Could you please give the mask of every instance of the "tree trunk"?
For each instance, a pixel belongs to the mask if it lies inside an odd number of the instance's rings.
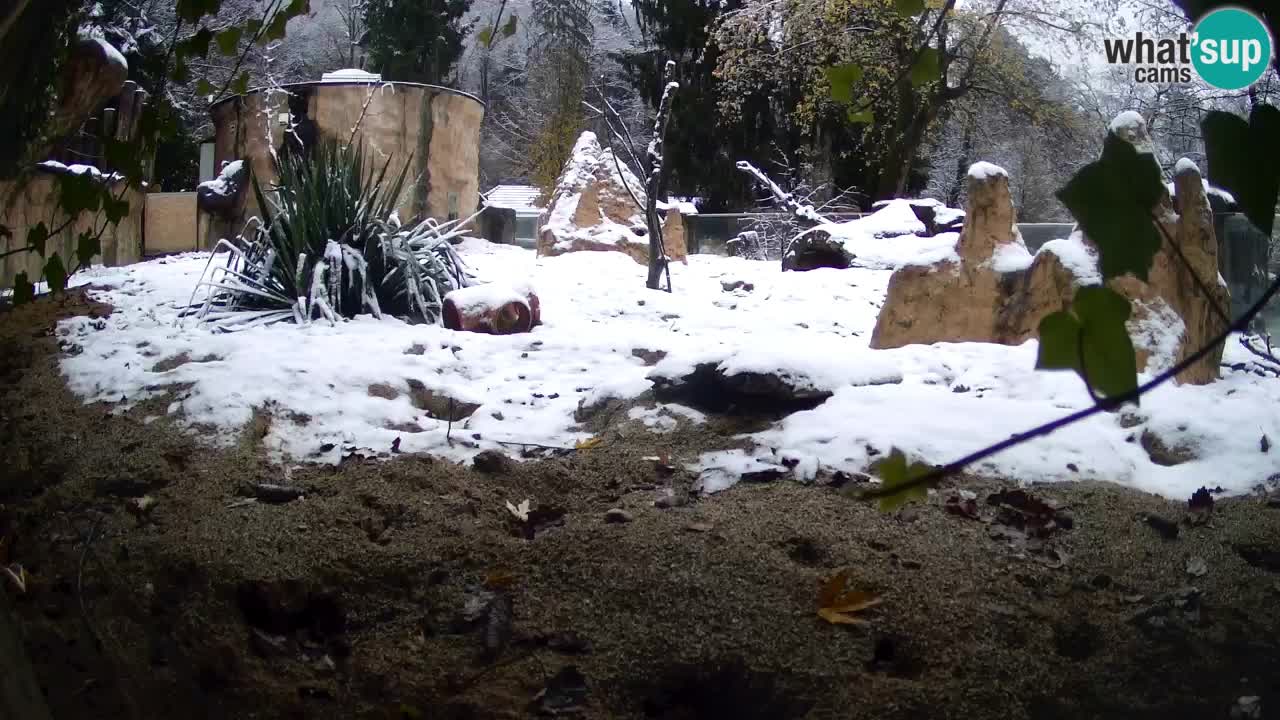
[[[21,629],[5,592],[0,589],[0,717],[27,720],[50,720],[51,716],[43,695],[37,682],[23,643]]]
[[[646,286],[650,289],[659,289],[661,278],[665,270],[667,276],[667,291],[671,290],[670,276],[662,233],[662,226],[656,205],[665,190],[665,171],[664,144],[675,92],[680,86],[673,81],[675,62],[668,60],[665,66],[663,79],[664,87],[654,126],[654,136],[648,149],[649,174],[646,183],[646,220],[649,236],[649,266]]]

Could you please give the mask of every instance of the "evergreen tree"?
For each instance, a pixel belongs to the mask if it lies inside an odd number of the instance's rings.
[[[370,0],[365,8],[366,32],[363,39],[370,69],[381,74],[385,80],[439,84],[446,83],[463,50],[463,40],[471,30],[472,23],[463,21],[463,16],[470,10],[471,0]]]
[[[763,165],[772,145],[778,142],[768,95],[756,93],[743,97],[740,117],[724,117],[717,106],[721,83],[715,73],[721,52],[711,35],[716,21],[722,14],[741,8],[742,0],[634,0],[633,7],[641,30],[654,49],[649,51],[621,54],[617,58],[627,71],[633,85],[655,109],[662,94],[662,70],[666,59],[677,61],[676,81],[680,83],[666,140],[666,163],[669,176],[668,186],[673,195],[703,197],[706,210],[739,209],[753,205],[755,195],[749,177],[734,168],[737,160],[748,160]],[[782,146],[791,145],[782,137]]]

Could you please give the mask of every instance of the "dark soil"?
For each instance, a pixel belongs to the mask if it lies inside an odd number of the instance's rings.
[[[973,504],[947,487],[889,516],[825,483],[749,482],[712,497],[684,502],[689,476],[664,477],[645,456],[669,453],[678,465],[712,443],[707,430],[652,436],[612,414],[600,448],[512,465],[490,461],[484,471],[410,454],[292,471],[265,462],[259,444],[269,418],[252,423],[239,447],[213,451],[166,418],[144,426],[163,398],[123,415],[73,398],[59,374],[53,324],[69,314],[110,312],[76,294],[0,314],[0,459],[0,531],[7,556],[30,576],[25,595],[6,585],[23,625],[28,651],[56,718],[488,718],[564,714],[593,718],[1228,718],[1241,696],[1260,696],[1264,716],[1280,711],[1280,512],[1257,497],[1218,501],[1206,524],[1187,524],[1187,506],[1104,484],[1035,486],[1032,500],[1006,495],[1000,506],[987,504],[997,484],[965,480]],[[817,617],[819,587],[842,569],[855,589],[880,593],[882,604],[860,613],[866,625],[835,626]],[[505,506],[531,499],[530,522],[518,522]]]

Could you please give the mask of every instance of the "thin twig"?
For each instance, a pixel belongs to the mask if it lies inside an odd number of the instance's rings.
[[[91,528],[82,548],[78,563],[76,584],[78,601],[83,622],[86,630],[98,649],[102,648],[102,642],[93,627],[84,599],[83,584],[84,568],[87,557],[104,518],[106,514],[99,514]]]

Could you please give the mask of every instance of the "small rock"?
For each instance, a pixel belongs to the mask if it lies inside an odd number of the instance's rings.
[[[532,707],[538,714],[554,716],[580,713],[588,691],[585,678],[575,666],[567,666],[549,680],[546,686],[534,698]]]
[[[1259,720],[1263,717],[1262,712],[1261,696],[1243,696],[1238,698],[1230,713],[1231,720]]]
[[[1260,447],[1262,453],[1268,453],[1271,447],[1271,443],[1268,437],[1265,434],[1261,436]]]
[[[485,450],[473,457],[473,467],[478,471],[487,474],[504,474],[510,472],[513,467],[513,461],[498,450]]]
[[[606,523],[619,524],[632,522],[634,518],[631,514],[620,508],[614,508],[607,511],[604,518]]]
[[[1112,579],[1109,575],[1103,574],[1099,574],[1090,579],[1089,584],[1094,588],[1101,590],[1110,587],[1112,583]]]
[[[303,496],[304,490],[298,487],[268,483],[253,483],[246,488],[245,495],[266,503],[281,504],[291,502]]]
[[[1152,514],[1145,517],[1145,522],[1167,540],[1172,540],[1177,539],[1180,533],[1180,529],[1178,523],[1158,515]]]
[[[698,533],[707,533],[714,529],[714,525],[710,523],[697,522],[699,523],[692,523],[684,527],[686,531]]]
[[[1202,558],[1198,557],[1192,557],[1187,560],[1185,568],[1187,574],[1193,577],[1199,577],[1204,576],[1208,570],[1207,562]]]
[[[689,503],[686,497],[674,495],[664,495],[654,502],[654,506],[660,509],[667,509],[684,506]]]
[[[546,648],[559,653],[576,655],[590,653],[592,649],[591,644],[587,639],[571,631],[550,634],[545,639]]]
[[[286,637],[270,635],[256,628],[251,628],[249,640],[250,647],[254,653],[263,658],[279,657],[288,654],[287,641]]]

